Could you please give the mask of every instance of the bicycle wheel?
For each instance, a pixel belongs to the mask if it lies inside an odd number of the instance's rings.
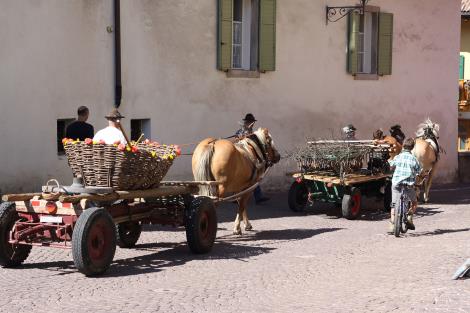
[[[399,237],[402,226],[402,214],[400,206],[396,206],[395,212],[394,223],[394,233],[395,237]]]
[[[401,231],[402,233],[406,233],[408,229],[407,212],[408,212],[410,207],[411,207],[411,202],[407,200],[403,206],[402,212],[402,226]]]

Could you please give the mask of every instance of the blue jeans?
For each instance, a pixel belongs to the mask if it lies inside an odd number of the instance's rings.
[[[263,196],[262,191],[259,185],[258,185],[255,189],[253,193],[254,195],[255,201],[256,201],[260,200]]]

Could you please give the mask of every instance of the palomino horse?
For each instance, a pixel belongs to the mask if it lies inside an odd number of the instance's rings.
[[[280,161],[280,155],[276,149],[274,143],[268,130],[264,128],[259,128],[258,130],[235,143],[228,140],[208,138],[199,143],[194,152],[192,160],[192,169],[195,181],[201,181],[214,180],[220,183],[216,191],[214,188],[203,186],[200,189],[200,194],[208,196],[217,196],[222,198],[229,193],[238,193],[255,184],[268,167]],[[247,204],[252,192],[241,195],[238,201],[238,213],[235,220],[234,230],[234,234],[241,234],[241,230],[240,223],[242,218],[245,225],[245,230],[251,230],[252,226],[249,221],[247,215]]]
[[[424,202],[429,202],[429,192],[439,158],[439,154],[441,149],[438,142],[439,134],[439,125],[433,122],[428,118],[424,123],[420,124],[416,133],[416,137],[415,146],[412,152],[414,156],[418,159],[423,169],[422,173],[417,180],[417,185],[423,185],[423,196]]]

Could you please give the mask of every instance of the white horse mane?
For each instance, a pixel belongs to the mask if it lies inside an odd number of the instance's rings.
[[[429,128],[432,129],[433,132],[436,137],[438,137],[440,126],[439,124],[432,122],[430,118],[427,118],[424,122],[418,125],[418,131],[416,132],[416,136],[419,137],[423,136],[424,134],[424,130]]]
[[[267,145],[267,139],[262,128],[261,127],[257,129],[254,133],[263,145]]]

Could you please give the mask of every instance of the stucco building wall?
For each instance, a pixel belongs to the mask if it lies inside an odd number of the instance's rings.
[[[356,81],[346,73],[346,20],[325,25],[325,5],[345,5],[344,1],[277,0],[277,30],[276,71],[262,74],[260,78],[227,78],[225,73],[216,70],[216,1],[208,0],[122,0],[122,33],[123,101],[120,111],[128,118],[125,125],[128,130],[130,118],[151,118],[152,139],[168,143],[190,143],[209,136],[224,137],[232,134],[238,126],[237,122],[246,112],[252,112],[259,120],[258,125],[269,128],[282,154],[303,143],[306,138],[330,138],[332,134],[339,135],[341,126],[351,122],[358,128],[357,137],[370,138],[374,130],[400,123],[407,135],[412,135],[418,124],[428,117],[441,124],[441,142],[447,152],[442,158],[437,182],[447,182],[456,178],[457,164],[457,111],[455,107],[455,82],[458,78],[458,60],[460,41],[460,0],[448,1],[444,7],[440,0],[391,1],[375,0],[370,3],[394,15],[393,62],[392,75],[382,77],[377,81]],[[3,69],[0,73],[0,134],[3,146],[0,150],[0,187],[1,191],[34,189],[50,177],[57,177],[65,181],[71,179],[64,159],[56,156],[55,127],[56,118],[73,117],[77,106],[88,105],[92,112],[91,122],[97,130],[105,125],[104,114],[113,107],[113,35],[106,32],[106,26],[112,25],[112,1],[69,1],[50,0],[19,2],[10,0],[0,2],[0,40],[6,43],[0,54]],[[289,180],[283,174],[295,165],[285,160],[272,171],[266,185],[281,186]],[[184,156],[177,160],[169,176],[178,179],[191,179],[190,157]]]

